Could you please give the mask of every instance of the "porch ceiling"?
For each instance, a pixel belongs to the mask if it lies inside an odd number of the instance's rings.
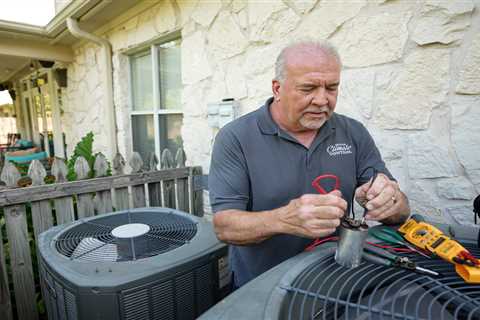
[[[29,64],[29,59],[27,58],[8,55],[0,54],[0,83],[1,83],[11,78],[15,74]]]
[[[69,62],[73,60],[73,54],[72,45],[80,41],[71,35],[67,28],[66,19],[70,17],[77,19],[81,28],[88,32],[94,32],[126,11],[141,2],[137,0],[73,0],[65,7],[44,27],[40,27],[31,25],[0,20],[0,83],[8,81],[18,76],[18,72],[28,65],[32,59],[60,61]]]

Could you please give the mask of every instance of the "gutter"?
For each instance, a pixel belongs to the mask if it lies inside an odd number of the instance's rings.
[[[4,20],[0,19],[0,30],[3,32],[20,33],[28,35],[35,36],[46,37],[46,33],[43,27],[20,22],[16,22]]]
[[[106,104],[107,108],[105,116],[107,123],[107,136],[109,151],[107,157],[113,160],[118,151],[118,144],[116,132],[115,109],[113,98],[113,78],[112,55],[112,48],[109,41],[80,29],[77,21],[69,16],[66,20],[68,29],[73,36],[90,41],[102,47],[102,54],[106,70],[102,76],[106,94]]]

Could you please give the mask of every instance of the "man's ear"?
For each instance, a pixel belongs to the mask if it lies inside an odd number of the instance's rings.
[[[278,101],[280,98],[280,91],[281,85],[279,81],[277,80],[272,80],[272,92],[275,100]]]

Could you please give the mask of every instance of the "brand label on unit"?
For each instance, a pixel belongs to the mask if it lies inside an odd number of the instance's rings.
[[[219,288],[221,289],[230,284],[231,280],[231,272],[229,266],[228,258],[226,256],[221,258],[218,261],[218,266]]]

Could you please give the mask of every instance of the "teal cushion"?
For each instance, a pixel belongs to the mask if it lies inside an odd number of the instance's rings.
[[[47,158],[47,153],[45,152],[37,152],[39,153],[28,154],[30,155],[16,156],[12,156],[6,155],[5,158],[6,160],[18,163],[25,163],[29,162],[33,160],[41,160]]]
[[[33,147],[33,143],[31,141],[23,139],[20,139],[16,141],[15,146],[25,148],[29,148]]]

